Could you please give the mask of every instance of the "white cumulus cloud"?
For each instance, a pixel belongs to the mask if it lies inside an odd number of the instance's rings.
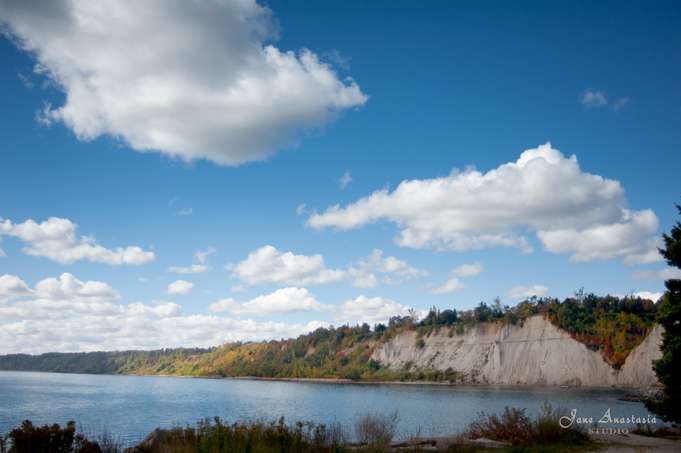
[[[444,294],[448,293],[459,292],[466,288],[466,285],[461,282],[456,278],[450,278],[445,284],[441,286],[436,288],[432,288],[432,284],[429,283],[427,286],[427,292],[434,294]]]
[[[534,296],[540,297],[545,296],[548,292],[548,288],[542,285],[534,285],[530,287],[517,286],[510,289],[503,294],[510,299],[515,299],[528,298]]]
[[[62,122],[82,140],[90,140],[105,134],[121,140],[137,151],[156,151],[186,160],[207,159],[222,165],[235,165],[267,158],[283,147],[297,146],[302,131],[320,128],[335,119],[342,110],[363,105],[369,99],[352,79],[341,80],[331,66],[306,48],[297,53],[281,51],[268,42],[278,39],[278,23],[269,8],[257,4],[255,0],[150,0],[143,2],[128,0],[36,0],[28,2],[0,2],[0,22],[4,23],[4,32],[20,48],[36,59],[35,72],[42,74],[66,96],[64,104],[55,108],[49,105],[43,111],[42,122]]]
[[[170,283],[168,287],[165,292],[168,294],[178,294],[185,295],[190,294],[194,285],[193,283],[178,279],[174,282]]]
[[[232,275],[240,279],[249,285],[261,285],[269,283],[276,283],[282,285],[306,286],[330,283],[347,279],[348,275],[347,271],[326,269],[322,255],[316,254],[311,256],[301,255],[295,255],[290,252],[282,253],[272,246],[267,245],[249,254],[248,258],[234,267]]]
[[[84,316],[107,317],[115,316],[124,317],[169,317],[182,315],[180,305],[166,302],[156,303],[157,307],[149,307],[140,302],[124,306],[117,303],[121,294],[104,282],[90,281],[82,282],[69,273],[64,273],[58,278],[47,278],[37,283],[33,290],[17,276],[3,275],[0,279],[0,302],[12,302],[0,308],[0,319],[19,319],[30,320],[47,319],[68,321],[74,317]]]
[[[187,274],[202,273],[213,269],[209,264],[207,258],[208,255],[215,252],[216,248],[210,247],[204,251],[197,251],[194,256],[194,258],[199,264],[194,264],[190,267],[169,267],[167,271],[176,273]]]
[[[115,302],[120,298],[120,294],[104,282],[90,281],[82,282],[69,273],[64,273],[58,278],[47,278],[37,283],[34,289],[30,289],[28,285],[17,276],[3,275],[0,279],[0,300],[10,300],[18,298],[29,297],[51,300],[90,301],[97,302]]]
[[[30,255],[45,257],[53,261],[63,264],[70,264],[81,259],[87,259],[92,262],[99,262],[114,265],[127,264],[140,265],[150,263],[156,259],[154,252],[145,252],[140,247],[132,246],[125,248],[118,247],[112,250],[99,245],[93,236],[83,236],[77,239],[76,232],[79,226],[67,219],[52,217],[39,224],[30,219],[21,224],[14,224],[10,221],[0,218],[0,234],[18,238],[28,245],[23,248],[23,252]]]
[[[632,100],[628,97],[624,97],[619,99],[613,103],[609,103],[607,99],[604,91],[600,90],[595,91],[591,89],[586,89],[579,97],[580,104],[585,108],[600,108],[605,107],[617,112]]]
[[[383,273],[392,273],[409,278],[411,277],[416,278],[428,276],[427,270],[421,269],[417,269],[407,264],[405,261],[399,260],[393,256],[389,256],[385,258],[382,257],[383,251],[379,249],[374,249],[370,255],[362,259],[357,263],[362,270],[369,271],[373,271]]]
[[[350,176],[350,172],[348,171],[349,172],[345,172],[343,176],[338,180],[340,185],[341,189],[344,189],[349,183],[353,181],[352,177]]]
[[[277,290],[269,295],[262,295],[247,302],[238,302],[231,298],[222,299],[206,308],[210,312],[228,312],[236,315],[259,316],[276,316],[301,311],[324,311],[332,309],[332,306],[324,305],[317,301],[315,295],[304,288],[288,287]]]
[[[626,208],[627,203],[621,183],[581,171],[575,155],[568,158],[547,144],[525,151],[516,162],[504,164],[484,174],[471,167],[460,173],[456,168],[448,176],[422,180],[404,180],[391,194],[384,188],[341,209],[339,205],[331,206],[322,214],[313,213],[306,222],[308,226],[320,229],[331,226],[341,230],[356,229],[383,220],[395,222],[401,230],[394,240],[398,245],[416,248],[434,248],[438,250],[461,251],[499,246],[520,248],[524,253],[533,251],[526,234],[534,232],[547,251],[555,253],[570,253],[572,261],[608,260],[618,257],[631,261],[657,259],[650,254],[652,244],[645,237],[657,230],[659,220],[652,210],[631,211]]]
[[[452,276],[463,277],[468,277],[475,276],[481,274],[484,270],[484,265],[477,261],[472,264],[463,264],[452,270],[451,273]]]

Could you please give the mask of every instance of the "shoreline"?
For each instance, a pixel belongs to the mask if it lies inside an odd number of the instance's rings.
[[[560,388],[566,390],[578,388],[579,389],[616,390],[631,392],[621,399],[625,401],[636,402],[642,401],[633,398],[629,399],[623,398],[634,396],[634,394],[642,394],[646,391],[651,390],[661,391],[664,387],[617,387],[571,386],[567,387],[556,384],[552,385],[522,384],[492,384],[468,381],[442,382],[422,380],[416,381],[354,381],[350,379],[320,378],[298,378],[276,377],[242,376],[192,376],[157,374],[121,374],[99,373],[75,373],[32,370],[0,370],[4,372],[16,372],[62,374],[71,374],[113,376],[162,377],[200,379],[211,379],[269,381],[313,383],[334,384],[375,385],[420,385],[443,386],[509,387],[520,388],[531,387]]]

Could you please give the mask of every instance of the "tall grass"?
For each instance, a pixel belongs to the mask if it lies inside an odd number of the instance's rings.
[[[340,425],[335,423],[328,426],[311,422],[297,422],[288,426],[283,417],[276,422],[253,422],[225,424],[216,416],[213,424],[209,418],[199,422],[196,427],[176,427],[166,433],[164,440],[166,453],[183,453],[187,452],[206,453],[221,453],[225,452],[244,453],[317,453],[338,451],[343,443],[347,441],[344,431]]]

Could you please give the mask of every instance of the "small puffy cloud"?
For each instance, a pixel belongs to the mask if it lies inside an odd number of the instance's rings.
[[[466,288],[466,285],[461,282],[456,278],[450,278],[445,284],[440,287],[436,288],[432,288],[432,284],[430,282],[427,286],[427,292],[434,294],[444,294],[448,293],[459,292]]]
[[[282,253],[272,246],[268,245],[250,253],[248,258],[234,267],[232,276],[240,279],[249,285],[261,285],[269,283],[276,283],[282,285],[288,285],[305,286],[330,283],[347,279],[349,275],[347,271],[326,269],[322,255],[317,254],[312,256],[296,255],[290,252]]]
[[[332,306],[324,305],[317,301],[315,295],[304,288],[287,287],[278,290],[268,295],[262,295],[247,302],[237,302],[232,298],[222,299],[208,307],[208,312],[228,312],[236,315],[259,316],[277,316],[300,311],[324,311],[332,309]]]
[[[580,103],[585,108],[600,108],[605,107],[617,112],[632,100],[627,97],[620,98],[614,103],[609,103],[607,99],[604,91],[600,90],[595,91],[587,88],[578,98]]]
[[[627,209],[624,191],[619,182],[583,172],[574,155],[568,158],[547,144],[523,152],[517,161],[505,164],[484,174],[469,166],[463,173],[455,169],[448,176],[431,179],[404,181],[391,193],[385,188],[342,208],[338,205],[330,206],[324,213],[311,215],[305,224],[318,229],[333,227],[340,230],[355,229],[383,220],[396,223],[400,231],[394,242],[401,246],[452,251],[463,251],[500,246],[517,248],[530,253],[532,248],[526,234],[535,233],[547,251],[554,253],[570,253],[572,262],[607,260],[619,257],[633,261],[650,258],[646,236],[657,230],[659,220],[652,210],[631,211]]]
[[[246,287],[243,285],[236,285],[232,286],[230,291],[234,293],[246,292],[248,291]]]
[[[362,323],[366,322],[371,325],[377,323],[386,323],[390,317],[397,316],[409,316],[409,307],[404,306],[391,300],[379,297],[369,298],[361,295],[354,299],[348,299],[336,308],[330,315],[335,321],[343,323],[347,322],[352,324],[357,322]]]
[[[300,204],[296,210],[297,215],[301,215],[304,213],[309,213],[303,209],[307,206],[304,204]]]
[[[0,234],[18,238],[28,245],[23,248],[23,252],[29,255],[45,257],[53,261],[63,264],[70,264],[81,259],[87,259],[92,262],[99,262],[114,265],[127,264],[140,265],[150,263],[156,259],[154,252],[145,252],[140,247],[134,246],[125,248],[118,247],[112,250],[103,247],[97,243],[94,237],[89,236],[76,237],[78,225],[67,219],[52,217],[39,224],[32,220],[28,220],[24,223],[14,224],[8,220],[0,219]]]
[[[342,111],[361,106],[369,99],[351,79],[340,79],[331,65],[322,61],[315,53],[303,48],[298,53],[281,51],[270,43],[278,38],[278,23],[271,10],[253,0],[219,1],[150,0],[143,4],[132,0],[104,0],[93,2],[66,0],[38,0],[30,2],[0,2],[0,17],[5,35],[36,60],[35,72],[47,77],[50,83],[65,94],[65,103],[55,108],[48,104],[40,117],[43,123],[59,122],[71,129],[79,140],[92,140],[102,135],[115,137],[139,152],[156,151],[182,160],[207,159],[221,165],[234,165],[265,159],[284,147],[296,147],[303,131],[316,130],[335,120]]]
[[[350,175],[350,171],[346,172],[345,173],[338,181],[340,185],[341,189],[344,189],[349,183],[353,181],[353,180]]]
[[[362,270],[386,273],[393,273],[408,278],[412,277],[417,278],[429,275],[426,271],[422,269],[420,270],[410,266],[404,261],[399,260],[392,256],[382,258],[383,251],[375,248],[371,254],[357,263]]]
[[[193,283],[178,279],[170,284],[169,285],[165,292],[168,294],[178,294],[185,295],[190,294],[194,285]]]
[[[179,216],[183,216],[188,215],[193,213],[193,209],[191,208],[190,208],[176,212],[176,215]]]
[[[140,302],[128,305],[126,311],[127,316],[135,318],[166,318],[179,317],[183,314],[180,305],[171,302],[153,301],[156,306],[154,307],[148,306]]]
[[[139,281],[143,282],[147,282],[148,280],[148,279],[143,277],[139,277],[138,280]]]
[[[503,294],[508,298],[515,299],[528,298],[534,296],[540,297],[545,296],[548,292],[548,288],[542,285],[533,285],[535,286],[527,287],[517,286],[510,289]]]
[[[606,99],[604,92],[600,90],[594,92],[593,90],[587,89],[579,97],[579,101],[585,108],[602,107],[608,104]]]
[[[472,264],[463,264],[452,270],[451,273],[452,276],[461,277],[468,277],[475,276],[481,274],[484,270],[484,265],[477,261]]]
[[[675,268],[667,268],[657,271],[646,270],[642,271],[633,272],[630,276],[634,279],[662,280],[673,279],[681,279],[681,269]]]
[[[194,264],[190,267],[169,267],[167,271],[176,273],[187,274],[202,273],[214,269],[209,266],[207,258],[208,255],[215,252],[216,248],[210,247],[204,251],[197,251],[194,256],[194,258],[199,264]]]
[[[0,257],[5,257],[6,255],[4,251],[0,248]]]

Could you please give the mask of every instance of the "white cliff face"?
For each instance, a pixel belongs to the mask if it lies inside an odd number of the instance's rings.
[[[449,330],[444,328],[424,340],[425,346],[420,348],[415,345],[416,333],[412,331],[402,333],[392,340],[374,351],[372,358],[394,370],[399,370],[408,362],[412,362],[412,369],[428,369],[445,370],[450,368],[477,382],[500,385],[561,385],[603,387],[648,387],[659,384],[652,367],[652,360],[661,358],[662,328],[657,324],[643,343],[633,350],[620,371],[614,370],[603,359],[600,353],[589,350],[585,345],[573,339],[541,316],[534,316],[526,320],[523,327],[510,325],[480,324],[461,335],[454,334],[449,338]]]

